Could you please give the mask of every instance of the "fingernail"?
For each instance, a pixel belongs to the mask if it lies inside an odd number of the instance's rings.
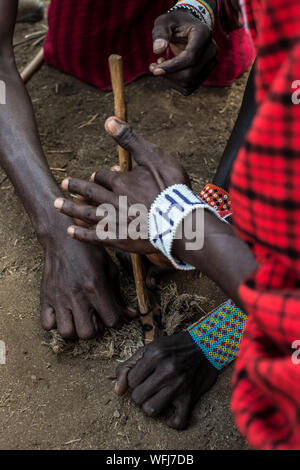
[[[62,198],[57,198],[54,203],[55,208],[59,210],[61,210],[63,206],[64,202],[64,199]]]
[[[166,73],[165,70],[164,70],[161,68],[156,68],[153,70],[153,74],[158,76],[160,75],[164,75]]]
[[[73,239],[75,232],[75,228],[73,226],[69,226],[71,227],[68,227],[67,231],[68,235],[72,237]]]
[[[97,172],[94,172],[91,177],[91,181],[94,182],[95,177],[96,173]]]
[[[105,124],[105,128],[110,134],[115,135],[119,133],[122,128],[123,124],[115,118],[113,117],[107,120]]]
[[[115,166],[111,167],[111,171],[116,172],[120,172],[121,170],[120,166],[118,165],[113,165]]]
[[[166,49],[166,48],[168,44],[166,40],[162,39],[156,39],[153,44],[153,48],[154,52],[160,52],[162,50]]]
[[[64,190],[68,190],[69,186],[69,180],[71,179],[67,178],[63,180],[61,184],[61,186]]]

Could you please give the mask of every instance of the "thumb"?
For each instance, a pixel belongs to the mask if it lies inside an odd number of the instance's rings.
[[[170,33],[170,15],[164,14],[159,17],[155,22],[154,27],[152,31],[153,45],[153,52],[156,54],[160,54],[166,51],[169,45]]]
[[[134,368],[139,360],[143,358],[145,348],[143,347],[136,352],[133,356],[123,363],[117,367],[116,372],[116,378],[117,376],[115,387],[115,393],[120,396],[124,395],[129,388],[128,381],[128,375],[130,371]]]
[[[125,122],[116,117],[111,117],[106,120],[105,125],[105,129],[108,134],[122,147],[130,152],[137,163],[143,165],[147,163],[147,156],[149,152],[149,147],[152,145],[146,141],[141,137]]]
[[[175,401],[174,399],[173,405],[175,409],[173,414],[167,421],[167,425],[173,429],[182,430],[187,427],[191,411],[191,394],[185,396],[183,395],[179,396]]]

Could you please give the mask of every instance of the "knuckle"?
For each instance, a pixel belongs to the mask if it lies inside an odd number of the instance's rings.
[[[152,360],[158,362],[164,357],[164,353],[161,347],[157,346],[156,347],[150,348],[146,351],[146,355],[151,357]]]
[[[95,279],[91,278],[91,279],[86,280],[84,284],[84,289],[89,293],[94,293],[96,290],[97,283]]]
[[[176,363],[174,359],[170,359],[164,364],[164,368],[166,375],[170,375],[169,376],[174,374],[176,370]]]
[[[163,28],[164,29],[169,22],[169,14],[163,14],[156,18],[156,19],[154,23],[153,34],[158,33],[162,30],[160,29]]]
[[[108,175],[108,179],[111,186],[113,188],[118,184],[120,177],[119,173],[117,172],[112,172]],[[123,144],[122,145],[123,147]]]
[[[70,192],[76,193],[79,192],[80,188],[79,182],[75,179],[70,179],[69,182],[69,188],[68,188]]]
[[[92,208],[90,207],[86,208],[84,211],[84,215],[87,219],[91,219],[94,218],[94,212]]]
[[[132,128],[129,126],[125,126],[120,132],[118,136],[118,140],[122,147],[126,149],[135,139],[136,141],[136,135]],[[115,178],[118,174],[119,173],[113,172],[114,173],[113,177],[115,180]]]
[[[85,193],[88,198],[91,199],[93,198],[93,187],[91,183],[88,183],[86,187]]]

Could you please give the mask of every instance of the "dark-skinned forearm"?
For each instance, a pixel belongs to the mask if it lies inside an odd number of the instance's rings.
[[[180,259],[194,266],[200,270],[222,288],[223,291],[238,305],[243,308],[242,302],[239,296],[239,287],[243,280],[257,268],[257,263],[248,245],[236,236],[231,226],[219,220],[212,214],[205,210],[204,219],[204,245],[202,249],[197,251],[190,251],[186,250],[186,243],[190,241],[184,238],[180,240],[175,240],[173,251],[174,255]],[[194,219],[194,213],[187,217]]]
[[[27,211],[41,240],[51,225],[54,225],[58,218],[53,206],[53,202],[61,193],[51,173],[42,149],[38,133],[31,102],[24,85],[20,77],[15,64],[12,43],[12,29],[8,28],[6,36],[0,33],[0,79],[6,84],[6,104],[0,106],[0,163],[11,180]],[[6,9],[7,21],[12,21],[13,7],[9,13]],[[4,7],[4,1],[0,0],[0,6]]]

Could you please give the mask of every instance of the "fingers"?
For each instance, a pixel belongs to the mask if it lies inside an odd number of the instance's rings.
[[[97,203],[113,203],[115,199],[113,193],[102,187],[92,182],[88,182],[75,178],[66,178],[62,183],[62,188],[70,192],[71,193],[78,194],[82,196],[87,199]],[[115,172],[112,174],[116,174]]]
[[[122,311],[121,307],[117,304],[114,298],[113,293],[109,285],[104,281],[101,286],[95,286],[92,292],[89,293],[89,299],[105,326],[109,328],[117,328],[121,326],[123,322]]]
[[[42,303],[41,314],[41,323],[44,330],[49,331],[55,328],[56,324],[56,320],[55,313],[54,309],[45,302]]]
[[[78,219],[87,223],[87,224],[94,225],[99,221],[99,219],[96,214],[97,210],[96,207],[88,205],[75,203],[63,198],[59,198],[55,200],[54,207],[60,212],[73,218]]]
[[[139,317],[139,313],[138,309],[131,308],[125,305],[121,291],[119,279],[119,271],[116,265],[111,261],[111,263],[109,263],[108,269],[108,273],[110,280],[112,286],[114,286],[114,293],[113,293],[116,300],[116,301],[120,307],[122,312],[122,314],[125,318],[132,319]]]
[[[164,267],[156,266],[151,264],[148,269],[147,273],[146,274],[146,284],[149,289],[155,289],[160,279],[164,276],[171,273],[174,273],[174,267]]]
[[[185,394],[181,394],[173,403],[175,409],[171,417],[167,421],[167,425],[172,428],[178,430],[182,430],[186,428],[189,420],[192,407],[192,396],[191,392],[186,392]]]
[[[97,332],[97,336],[99,337],[103,336],[105,327],[104,326],[101,320],[97,314],[98,313],[94,311],[94,313],[92,313],[92,320],[95,326],[96,332]]]
[[[167,48],[169,44],[169,40],[171,36],[171,24],[173,21],[168,14],[164,14],[157,18],[155,22],[154,27],[152,31],[153,45],[153,52],[157,54],[163,53]]]
[[[189,67],[194,66],[201,55],[211,37],[211,30],[207,25],[203,24],[200,28],[191,28],[188,37],[188,42],[186,48],[182,52],[171,59],[164,61],[156,66],[154,65],[152,72],[156,75],[168,74],[178,72]]]
[[[216,51],[213,44],[212,47],[207,49],[207,54],[205,53],[200,61],[195,66],[191,66],[177,72],[169,73],[166,77],[171,83],[173,88],[181,93],[186,96],[190,94],[202,84],[217,64]]]
[[[134,389],[142,383],[151,375],[155,368],[151,355],[147,357],[144,355],[143,359],[138,361],[136,365],[130,372],[128,376],[128,383],[131,389]]]
[[[151,374],[152,367],[148,364],[147,377],[144,381],[134,388],[131,385],[132,381],[131,377],[134,372],[134,370],[129,373],[128,378],[128,382],[130,387],[134,389],[131,396],[133,401],[138,405],[142,405],[145,402],[152,396],[160,390],[163,386],[164,379],[161,374],[157,373]],[[146,361],[145,359],[140,363],[145,363]],[[144,371],[147,370],[145,366]]]
[[[117,380],[115,386],[115,393],[120,396],[124,395],[128,389],[128,382],[127,380],[128,374],[130,370],[131,369],[126,366],[121,367],[118,372],[118,368],[117,371]]]
[[[71,311],[68,309],[61,306],[56,307],[56,317],[57,329],[59,333],[63,338],[68,339],[72,339],[76,338],[76,332]]]
[[[78,300],[73,302],[72,303],[73,321],[74,321],[77,334],[80,339],[84,340],[88,340],[97,337],[99,332],[98,325],[93,321],[92,316],[92,312],[90,311],[88,303],[84,301],[78,302]]]
[[[116,394],[120,396],[124,394],[128,390],[129,386],[128,381],[128,374],[136,365],[143,357],[145,348],[142,348],[136,352],[131,358],[116,368],[116,374],[117,378],[116,382],[115,389]]]
[[[158,66],[162,64],[162,63],[166,61],[166,59],[162,57],[160,57],[157,61],[156,63],[151,63],[149,67],[150,72],[154,73],[152,74],[157,76],[161,75],[165,75],[166,73],[163,69]]]
[[[99,185],[100,185],[109,190],[111,190],[114,182],[117,178],[119,176],[117,171],[113,170],[100,170],[98,171],[92,175],[92,180]]]
[[[74,226],[70,226],[67,230],[67,233],[70,237],[79,241],[91,244],[99,244],[100,241],[97,235],[96,230],[90,230],[86,228]]]
[[[173,398],[175,391],[173,387],[167,386],[162,389],[152,397],[149,400],[145,401],[142,407],[143,410],[148,416],[153,417],[159,416],[170,404]]]
[[[147,166],[147,164],[149,161],[149,157],[155,157],[155,153],[153,152],[154,146],[148,142],[144,140],[141,136],[137,135],[135,131],[125,122],[115,117],[111,117],[106,120],[105,127],[106,132],[122,147],[130,152],[137,163]],[[113,175],[118,176],[118,172],[112,172]]]

